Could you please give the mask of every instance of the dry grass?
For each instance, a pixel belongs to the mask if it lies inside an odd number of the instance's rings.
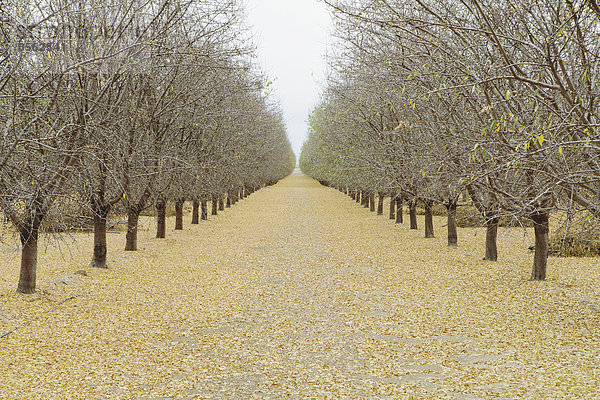
[[[462,203],[457,207],[456,216],[457,226],[463,228],[479,228],[485,225],[485,219],[477,209],[470,203]],[[533,222],[528,218],[518,218],[511,216],[504,216],[500,218],[499,225],[501,227],[510,227],[529,228],[533,227]],[[435,216],[446,217],[447,213],[445,205],[435,204],[431,213]],[[424,209],[420,204],[416,207],[417,215],[424,215],[425,213]],[[408,216],[408,207],[404,206],[404,211]]]
[[[423,231],[412,231],[364,209],[337,191],[323,188],[308,178],[295,176],[255,194],[205,223],[174,233],[171,218],[167,240],[155,240],[151,218],[144,219],[139,253],[129,254],[116,250],[124,245],[123,233],[110,234],[110,271],[86,269],[91,250],[91,235],[75,234],[76,245],[49,246],[40,259],[39,293],[33,296],[15,295],[18,255],[14,245],[4,245],[2,252],[0,302],[2,331],[33,321],[0,341],[0,399],[55,399],[354,398],[474,399],[503,398],[520,399],[597,398],[600,385],[600,291],[598,259],[550,258],[548,282],[529,282],[532,236],[520,229],[504,228],[499,231],[499,263],[482,262],[484,231],[476,228],[459,229],[459,248],[449,249],[445,247],[443,217],[435,217],[437,239],[423,239]],[[84,269],[89,276],[78,276],[79,283],[66,285],[56,281],[57,277]],[[73,295],[80,295],[50,312],[62,300]]]
[[[552,216],[551,225],[553,227],[551,235],[551,252],[556,255],[566,257],[591,257],[600,256],[600,226],[597,218],[584,211],[579,211],[568,218],[568,214],[564,212],[557,212]]]

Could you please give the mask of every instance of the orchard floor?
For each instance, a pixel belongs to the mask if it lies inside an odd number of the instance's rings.
[[[459,248],[445,247],[443,218],[435,218],[437,239],[424,239],[422,233],[369,212],[344,195],[297,174],[260,191],[200,225],[186,225],[184,231],[174,232],[171,217],[167,239],[153,239],[152,218],[145,219],[138,253],[123,253],[124,233],[109,234],[110,270],[87,269],[91,246],[91,235],[75,233],[76,244],[49,243],[40,256],[38,294],[27,296],[15,294],[19,254],[14,245],[4,243],[0,251],[0,333],[24,325],[0,340],[0,398],[5,399],[331,399],[595,399],[600,397],[600,259],[550,259],[548,282],[529,282],[532,236],[515,229],[500,229],[499,263],[482,262],[484,230],[459,229]]]

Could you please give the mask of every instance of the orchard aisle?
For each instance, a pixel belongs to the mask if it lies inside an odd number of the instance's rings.
[[[369,213],[345,196],[302,175],[294,175],[274,186],[261,190],[207,223],[170,233],[166,240],[147,240],[139,253],[116,255],[109,271],[91,271],[78,290],[84,294],[0,341],[0,398],[86,399],[319,398],[423,398],[447,399],[528,398],[594,398],[600,382],[598,330],[600,326],[599,313],[582,303],[571,300],[556,283],[535,284],[524,281],[528,265],[521,271],[479,261],[469,254],[471,242],[458,249],[445,249],[442,240],[421,238],[421,234]]]

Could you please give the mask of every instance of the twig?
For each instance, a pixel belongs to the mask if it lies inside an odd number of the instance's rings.
[[[38,316],[29,321],[25,322],[10,330],[0,335],[0,339],[6,337],[17,330],[24,327],[29,325],[36,321],[39,317],[40,316]],[[60,306],[68,301],[86,294],[87,293],[82,293],[80,294],[72,295],[64,299],[51,309],[45,312],[46,313],[51,313],[57,310]]]

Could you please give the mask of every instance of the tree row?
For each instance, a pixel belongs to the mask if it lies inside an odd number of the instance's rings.
[[[17,0],[1,6],[0,18],[0,207],[20,238],[22,251],[18,292],[35,292],[38,241],[40,233],[51,229],[48,216],[64,230],[70,229],[68,217],[74,211],[93,219],[94,239],[92,266],[106,267],[106,231],[110,212],[127,218],[126,250],[136,251],[138,218],[145,209],[156,207],[158,237],[164,237],[166,204],[174,201],[179,228],[184,200],[192,201],[195,217],[200,206],[205,209],[207,201],[235,202],[240,196],[276,182],[291,172],[294,160],[278,105],[271,100],[265,79],[253,63],[254,51],[249,31],[244,24],[242,7],[235,0],[165,0],[148,2],[135,0],[45,0],[33,2]]]
[[[510,218],[517,223],[531,223],[536,233],[532,280],[545,280],[549,237],[549,218],[554,215],[565,215],[567,226],[578,214],[597,224],[600,213],[600,148],[598,102],[600,75],[600,8],[588,1],[514,0],[355,0],[326,0],[335,16],[335,40],[331,53],[326,91],[310,118],[309,138],[303,149],[300,162],[304,172],[327,184],[347,190],[353,197],[390,196],[394,202],[407,203],[412,211],[419,202],[426,211],[426,236],[432,236],[431,211],[434,204],[443,204],[447,208],[449,245],[456,245],[456,210],[461,200],[476,207],[487,229],[486,260],[497,260],[496,240],[498,225],[502,218]]]

